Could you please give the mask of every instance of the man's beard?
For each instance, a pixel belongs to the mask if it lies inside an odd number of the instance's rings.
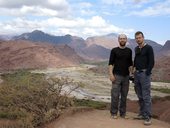
[[[143,42],[144,41],[137,41],[137,42],[140,46]]]
[[[126,44],[127,43],[122,43],[124,44],[120,43],[120,46],[124,47]]]

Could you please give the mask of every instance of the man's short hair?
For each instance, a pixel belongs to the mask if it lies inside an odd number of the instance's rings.
[[[118,38],[126,38],[127,40],[127,36],[124,34],[119,34]]]
[[[144,35],[141,31],[137,31],[135,34],[135,37],[140,34],[141,34],[143,38],[144,36]]]

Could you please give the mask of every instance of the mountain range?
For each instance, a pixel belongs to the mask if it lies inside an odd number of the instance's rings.
[[[18,36],[15,36],[11,39],[14,40],[26,40],[34,42],[39,42],[43,43],[44,42],[51,43],[56,45],[61,44],[66,44],[72,48],[77,52],[77,54],[84,58],[84,59],[97,61],[102,60],[107,60],[109,56],[111,48],[119,46],[118,45],[118,40],[117,42],[118,34],[113,33],[106,35],[100,36],[88,37],[85,41],[83,38],[69,35],[61,36],[56,36],[48,34],[38,30],[36,30],[34,31],[29,33],[25,33]],[[163,47],[163,46],[151,40],[146,39],[145,41],[153,47],[155,54],[159,54],[159,53]],[[131,48],[134,52],[134,49],[137,45],[135,41],[135,39],[132,39],[128,38],[127,46]]]
[[[89,37],[86,40],[80,37],[68,35],[62,36],[57,36],[48,34],[38,30],[28,33],[24,33],[20,35],[11,37],[5,36],[0,36],[0,70],[6,69],[32,68],[46,68],[50,67],[50,68],[75,65],[86,61],[90,61],[94,62],[99,61],[108,61],[109,56],[111,49],[118,46],[117,37],[118,39],[118,34],[114,33],[108,34],[108,35]],[[153,47],[155,54],[155,61],[156,59],[155,69],[159,69],[160,72],[164,72],[161,74],[166,74],[166,78],[169,79],[170,75],[168,72],[170,71],[170,40],[167,40],[164,46],[161,45],[153,41],[146,38],[145,42],[149,44]],[[130,47],[134,51],[134,49],[137,45],[134,39],[128,38],[127,47]],[[134,52],[133,54],[134,57]]]

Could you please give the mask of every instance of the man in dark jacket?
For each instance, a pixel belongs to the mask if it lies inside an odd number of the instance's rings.
[[[119,110],[120,116],[120,117],[125,118],[127,118],[126,113],[126,101],[129,88],[129,69],[131,70],[130,72],[132,72],[132,50],[126,47],[127,37],[125,34],[120,34],[118,37],[119,47],[114,48],[111,50],[109,62],[109,72],[110,80],[112,81],[111,100],[111,108],[110,112],[112,117],[115,119],[119,118],[118,117],[117,115]],[[121,94],[121,98],[119,102],[119,97]]]
[[[135,71],[134,76],[135,90],[137,94],[139,101],[140,110],[139,114],[137,118],[140,119],[144,119],[144,124],[146,125],[150,125],[151,123],[151,93],[150,95],[151,89],[151,72],[154,65],[154,55],[153,48],[149,45],[144,42],[144,36],[142,32],[139,31],[135,33],[135,38],[138,45],[135,49],[135,53],[134,66]]]

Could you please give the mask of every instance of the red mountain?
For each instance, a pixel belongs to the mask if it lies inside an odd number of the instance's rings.
[[[35,43],[28,41],[19,40],[17,41],[1,41],[0,44],[0,68],[1,72],[3,70],[22,69],[33,69],[52,68],[68,66],[71,66],[76,65],[83,61],[83,59],[79,56],[78,56],[74,50],[67,45],[60,45],[56,46],[51,44],[45,43]]]

